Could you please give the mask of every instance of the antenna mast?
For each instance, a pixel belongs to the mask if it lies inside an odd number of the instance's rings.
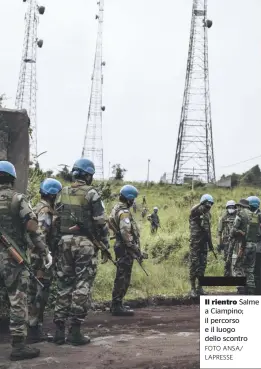
[[[104,180],[103,153],[102,130],[102,112],[105,111],[105,106],[102,105],[103,70],[105,63],[102,57],[102,46],[103,24],[104,0],[100,0],[97,4],[99,5],[99,14],[95,16],[98,21],[98,30],[94,63],[93,71],[91,79],[92,79],[91,92],[89,105],[88,116],[82,153],[82,157],[88,158],[94,162],[96,171],[95,175],[97,179]]]
[[[37,47],[42,48],[43,44],[43,40],[37,38],[37,29],[39,21],[39,17],[38,14],[43,15],[46,7],[37,5],[36,0],[22,0],[28,3],[27,11],[25,17],[25,30],[22,57],[20,69],[19,80],[17,89],[15,105],[17,109],[26,109],[30,120],[30,147],[31,161],[37,158],[37,122],[36,118],[37,88],[36,70],[37,52]]]
[[[215,175],[214,154],[212,130],[211,107],[210,101],[209,86],[208,51],[208,30],[212,25],[212,21],[207,18],[207,0],[193,0],[191,27],[185,86],[180,121],[176,152],[172,178],[172,183],[179,184],[183,183],[187,179],[197,179],[209,183],[215,183]]]

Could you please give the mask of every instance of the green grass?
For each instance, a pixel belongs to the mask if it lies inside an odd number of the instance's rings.
[[[224,209],[227,201],[233,199],[236,201],[243,197],[254,195],[260,196],[261,192],[254,188],[241,187],[232,190],[213,188],[199,188],[193,192],[185,187],[178,187],[167,185],[154,185],[147,188],[143,185],[133,183],[140,190],[140,194],[137,200],[138,209],[136,214],[134,215],[141,232],[141,246],[143,250],[149,253],[149,260],[145,260],[143,264],[150,277],[147,277],[136,262],[133,271],[131,284],[126,299],[141,298],[146,298],[157,295],[168,296],[177,296],[186,295],[189,290],[188,269],[189,241],[189,225],[188,221],[190,208],[199,201],[202,194],[209,193],[214,197],[215,203],[212,209],[212,235],[214,247],[217,243],[217,230],[218,220]],[[99,265],[98,274],[95,283],[93,294],[94,300],[110,300],[115,272],[113,264]],[[155,236],[150,234],[150,223],[141,217],[142,201],[142,195],[146,196],[147,204],[151,212],[154,206],[159,207],[159,215],[162,227]],[[215,276],[222,276],[224,264],[221,256],[216,260],[213,255],[209,252],[206,275]],[[109,213],[115,201],[106,203],[106,210]],[[234,291],[234,288],[223,287],[219,287],[217,291]],[[112,192],[117,192],[121,186],[117,185]],[[214,291],[216,288],[208,288],[207,291]]]
[[[231,190],[212,187],[206,188],[198,188],[193,192],[186,186],[177,186],[152,184],[147,188],[144,184],[132,183],[139,189],[139,195],[137,202],[137,212],[134,216],[141,231],[141,248],[149,254],[149,260],[145,260],[143,264],[149,275],[148,278],[135,261],[134,265],[131,283],[126,299],[151,297],[156,295],[169,296],[178,296],[185,295],[189,291],[188,268],[189,238],[189,225],[188,220],[190,209],[194,204],[198,203],[202,194],[209,193],[214,197],[215,203],[211,211],[212,215],[212,235],[214,247],[217,242],[217,225],[219,217],[224,210],[227,201],[233,199],[237,202],[240,198],[252,195],[261,196],[261,191],[248,187],[241,187]],[[105,265],[99,264],[98,272],[93,291],[93,298],[97,301],[110,300],[115,273],[115,266],[108,261]],[[143,194],[145,196],[150,212],[156,205],[159,209],[159,214],[162,228],[154,235],[150,235],[150,224],[146,217],[142,219],[141,215]],[[209,254],[206,275],[217,276],[223,276],[223,257],[218,255],[218,262],[210,252]],[[35,179],[30,188],[33,205],[38,199],[39,181]],[[112,184],[112,193],[118,193],[123,183]],[[107,215],[116,201],[105,201]],[[219,287],[218,291],[234,291],[230,288]],[[113,255],[113,241],[111,241],[111,248]],[[212,292],[213,288],[208,290]]]

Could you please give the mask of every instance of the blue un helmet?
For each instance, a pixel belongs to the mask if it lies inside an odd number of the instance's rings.
[[[254,196],[251,196],[246,199],[249,201],[249,206],[256,210],[257,209],[260,207],[260,199],[258,197]]]
[[[200,200],[200,204],[203,204],[208,206],[209,204],[210,206],[210,207],[214,204],[214,200],[212,196],[208,194],[204,194],[201,198]]]
[[[53,178],[48,178],[41,182],[40,187],[40,194],[45,195],[57,195],[62,189],[62,184],[57,180]]]
[[[73,175],[85,175],[87,174],[94,175],[95,171],[95,167],[93,162],[91,160],[83,158],[76,160],[76,162],[74,164],[72,169]]]
[[[17,178],[16,173],[16,172],[15,168],[13,164],[7,161],[0,161],[0,172],[9,174],[11,176],[15,178],[15,179]]]
[[[122,187],[120,191],[120,195],[124,197],[126,200],[130,201],[134,201],[135,197],[136,199],[138,195],[138,191],[134,186],[130,185],[126,185]]]

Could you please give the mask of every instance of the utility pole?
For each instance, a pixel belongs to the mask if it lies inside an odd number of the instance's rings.
[[[194,166],[193,168],[192,181],[192,191],[194,191]]]
[[[97,4],[99,5],[99,14],[95,18],[98,22],[98,29],[95,54],[93,71],[91,79],[92,80],[91,91],[87,122],[82,153],[82,158],[84,157],[93,161],[96,169],[95,175],[96,179],[104,180],[103,153],[102,130],[102,114],[105,110],[105,106],[102,105],[103,74],[103,68],[105,65],[105,61],[103,61],[102,52],[103,21],[104,5],[104,0],[100,0]]]
[[[148,163],[147,176],[147,188],[149,185],[149,175],[150,163],[150,159],[148,159]]]
[[[37,29],[39,21],[39,14],[43,15],[45,11],[45,7],[37,4],[36,0],[22,0],[28,3],[27,11],[25,17],[25,30],[21,64],[18,84],[17,89],[15,105],[17,110],[26,109],[30,120],[30,154],[32,163],[37,157],[37,81],[36,71],[37,53],[37,47],[42,48],[43,44],[43,40],[37,38]]]
[[[109,166],[108,179],[110,178],[110,174],[111,162],[109,162]]]
[[[212,131],[212,123],[209,84],[208,51],[208,30],[212,25],[212,21],[207,18],[207,0],[193,0],[190,39],[186,73],[186,77],[177,143],[172,178],[172,183],[177,184],[182,184],[187,177],[191,177],[193,167],[196,176],[203,182],[211,183],[215,183],[215,174],[214,153]]]

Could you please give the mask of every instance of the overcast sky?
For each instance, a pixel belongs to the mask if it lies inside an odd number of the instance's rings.
[[[103,100],[106,110],[103,115],[104,173],[107,178],[109,163],[120,163],[128,170],[126,180],[145,180],[147,172],[147,160],[151,158],[150,179],[158,181],[163,172],[172,172],[183,95],[189,40],[192,0],[105,0],[104,13],[104,33],[103,52],[106,65],[104,72],[104,89]],[[71,165],[81,154],[87,115],[96,38],[97,24],[95,18],[98,8],[96,0],[43,0],[47,10],[41,18],[37,36],[44,39],[44,47],[38,50],[37,72],[38,84],[38,152],[48,150],[46,154],[38,158],[43,169],[56,169],[61,162]],[[208,18],[213,20],[213,25],[209,32],[209,66],[216,173],[217,177],[224,173],[241,172],[260,162],[261,158],[230,167],[226,166],[260,155],[261,117],[260,101],[261,93],[261,0],[208,0]],[[9,98],[7,107],[14,107],[21,57],[24,32],[24,16],[27,4],[20,0],[2,0],[0,29],[1,39],[0,80],[0,93],[5,93]]]

